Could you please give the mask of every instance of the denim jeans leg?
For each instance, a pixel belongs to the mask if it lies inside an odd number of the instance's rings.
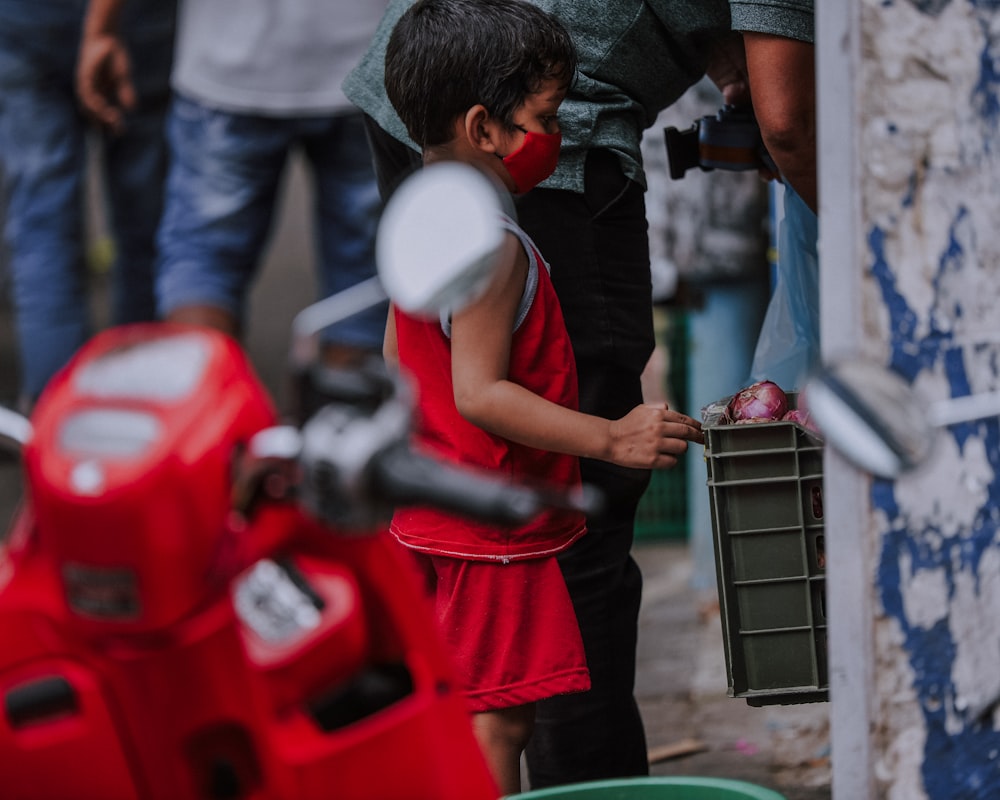
[[[326,120],[330,132],[320,135],[311,135],[304,139],[304,146],[314,174],[316,211],[316,231],[319,256],[317,281],[321,297],[327,297],[376,275],[374,250],[375,234],[381,209],[381,201],[362,117],[358,113],[335,116]],[[324,331],[322,337],[324,341],[381,351],[388,304],[380,304]]]
[[[154,287],[156,252],[155,237],[163,205],[163,190],[166,173],[166,155],[163,143],[163,119],[146,118],[129,120],[127,132],[120,137],[105,141],[105,180],[107,188],[109,221],[115,246],[115,261],[113,266],[111,290],[111,324],[123,324],[154,319],[156,313]]]
[[[211,109],[178,95],[172,104],[167,127],[170,146],[170,161],[162,220],[158,232],[157,302],[159,314],[166,316],[181,307],[207,304],[231,313],[237,320],[242,320],[246,296],[271,225],[281,176],[286,160],[291,136],[288,121],[233,114]]]
[[[138,103],[135,110],[126,115],[123,133],[104,136],[105,183],[107,187],[109,221],[115,245],[116,258],[113,271],[111,317],[113,325],[153,319],[155,315],[154,274],[156,254],[155,237],[162,210],[167,165],[166,116],[170,98],[169,78],[172,60],[174,20],[173,3],[139,2],[129,4],[129,12],[135,5],[136,13],[126,14],[123,26],[132,64]]]
[[[7,17],[0,35],[0,158],[8,199],[5,234],[10,250],[10,262],[23,393],[28,400],[36,398],[52,375],[68,361],[90,332],[82,248],[83,237],[82,194],[85,159],[84,123],[77,113],[72,86],[72,56],[78,31],[71,9],[62,25],[46,18],[65,10],[23,5],[24,13],[35,15],[32,19],[49,22],[46,41],[31,35],[31,20],[25,20],[26,30],[18,30]]]
[[[587,693],[557,697],[540,702],[527,759],[532,788],[648,773],[644,728],[634,695],[638,617],[642,583],[640,571],[630,554],[636,505],[648,483],[649,473],[584,459],[581,464],[584,481],[602,490],[607,500],[606,512],[588,519],[588,533],[558,558],[578,616],[593,687]],[[519,219],[552,266],[552,273],[577,358],[582,411],[616,419],[642,402],[640,375],[653,349],[651,288],[644,202],[641,187],[625,178],[613,155],[594,151],[588,159],[585,193],[536,189],[518,200]]]

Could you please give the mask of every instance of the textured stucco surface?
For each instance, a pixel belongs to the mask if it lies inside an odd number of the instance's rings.
[[[862,54],[859,107],[862,215],[867,257],[862,319],[871,354],[903,374],[926,400],[1000,390],[1000,3],[981,0],[862,0]],[[995,707],[1000,694],[1000,432],[996,418],[956,425],[937,434],[930,464],[894,482],[874,481],[871,496],[878,556],[874,574],[879,617],[875,624],[877,778],[882,794],[890,798],[1000,798],[1000,718]]]

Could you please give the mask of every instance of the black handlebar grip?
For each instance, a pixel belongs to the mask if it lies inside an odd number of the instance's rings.
[[[406,443],[397,443],[377,454],[372,460],[370,468],[377,492],[396,505],[428,505],[482,521],[500,524],[518,524],[530,520],[548,507],[541,493],[529,487],[513,485],[483,472],[475,472],[414,452]]]

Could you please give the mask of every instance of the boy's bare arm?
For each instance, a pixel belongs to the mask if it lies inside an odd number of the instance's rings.
[[[609,461],[624,466],[640,468],[662,468],[674,466],[691,441],[703,442],[700,424],[690,417],[668,409],[665,404],[639,406],[619,420],[608,420],[559,406],[508,380],[508,373],[511,333],[527,270],[527,258],[519,246],[511,268],[492,285],[485,296],[472,306],[455,316],[452,322],[452,351],[455,398],[459,412],[472,423],[499,436],[536,448]]]

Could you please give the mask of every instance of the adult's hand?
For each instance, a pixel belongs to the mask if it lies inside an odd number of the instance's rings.
[[[742,37],[737,32],[713,42],[710,51],[706,74],[722,93],[725,104],[737,106],[748,106],[751,101],[746,59]]]
[[[125,114],[136,106],[137,98],[131,74],[131,64],[125,45],[117,29],[117,20],[123,0],[91,0],[84,23],[76,72],[76,88],[79,101],[86,113],[99,122],[117,132],[123,128]]]

